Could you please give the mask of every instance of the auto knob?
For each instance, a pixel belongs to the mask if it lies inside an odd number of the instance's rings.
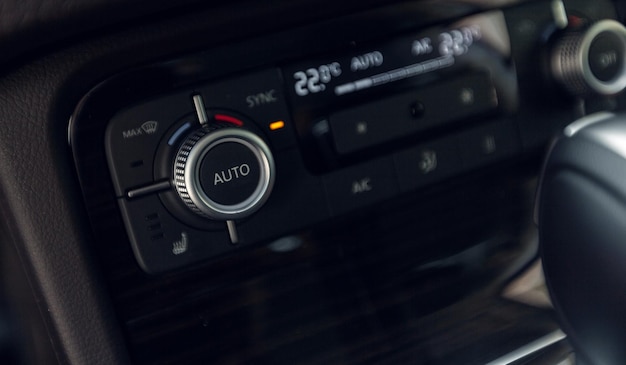
[[[206,124],[189,135],[180,146],[175,156],[173,166],[173,181],[176,192],[190,210],[202,217],[217,220],[232,221],[247,217],[259,209],[269,197],[274,183],[275,168],[273,157],[267,144],[256,134],[246,129],[215,124]]]
[[[551,53],[550,67],[553,77],[574,96],[585,96],[594,94],[607,95],[617,94],[626,88],[626,28],[618,22],[613,20],[602,20],[580,30],[572,30],[566,31],[557,39]]]
[[[626,365],[626,266],[626,116],[604,112],[588,116],[568,126],[562,136],[555,141],[546,160],[538,195],[537,212],[541,255],[548,288],[563,329],[573,344],[579,358],[587,365]]]

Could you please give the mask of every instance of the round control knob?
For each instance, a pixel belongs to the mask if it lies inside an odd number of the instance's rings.
[[[231,220],[243,218],[255,212],[268,198],[274,184],[274,163],[270,150],[264,141],[252,132],[243,129],[215,126],[206,126],[193,133],[183,142],[176,155],[174,163],[174,185],[179,196],[192,211],[203,217],[221,220]]]
[[[554,76],[568,91],[577,96],[587,95],[593,93],[603,95],[615,95],[626,88],[626,28],[615,20],[602,20],[592,25],[583,31],[571,31],[564,34],[557,42],[553,50],[551,62],[551,68]]]

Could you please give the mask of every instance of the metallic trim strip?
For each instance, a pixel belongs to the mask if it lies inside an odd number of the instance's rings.
[[[232,244],[237,244],[239,241],[238,234],[235,221],[231,220],[227,220],[226,222],[230,240]]]
[[[127,198],[131,199],[138,198],[155,193],[167,190],[171,188],[171,184],[170,181],[164,181],[157,183],[131,190],[127,192]]]
[[[566,338],[566,335],[560,329],[529,343],[521,347],[514,351],[488,363],[485,365],[509,365],[530,355],[536,352],[546,348]]]
[[[559,29],[564,29],[569,25],[568,16],[564,4],[562,0],[553,0],[551,6],[554,19],[556,24]]]
[[[589,126],[608,119],[615,116],[613,113],[607,112],[599,112],[584,117],[577,120],[568,125],[564,130],[564,135],[567,137],[572,137],[580,131],[585,128]]]
[[[198,116],[199,124],[204,125],[208,123],[208,118],[203,100],[201,94],[197,94],[193,96],[193,101],[197,116]]]

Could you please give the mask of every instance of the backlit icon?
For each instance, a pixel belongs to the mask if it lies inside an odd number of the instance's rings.
[[[142,130],[148,134],[152,134],[155,133],[158,127],[158,122],[156,121],[150,121],[143,123],[141,126]]]
[[[600,65],[602,67],[606,69],[607,68],[618,63],[618,56],[616,52],[614,51],[610,51],[599,54],[597,58]]]
[[[363,122],[358,122],[356,126],[356,131],[358,135],[363,135],[367,134],[368,130],[368,125],[367,123],[362,121]]]
[[[188,236],[186,232],[182,232],[181,235],[181,239],[174,242],[173,241],[172,248],[172,253],[175,255],[179,255],[185,253],[188,249]]]
[[[357,181],[352,182],[352,194],[355,195],[362,193],[368,192],[372,190],[371,179],[367,177]]]
[[[459,97],[462,104],[468,106],[473,104],[474,102],[474,91],[470,88],[463,88],[460,93]]]
[[[483,152],[486,154],[490,154],[495,152],[496,150],[496,142],[494,136],[490,135],[488,135],[483,138],[482,144]]]
[[[418,167],[423,174],[427,174],[433,171],[437,168],[437,155],[435,151],[429,150],[423,150],[420,155],[420,160],[418,164]]]

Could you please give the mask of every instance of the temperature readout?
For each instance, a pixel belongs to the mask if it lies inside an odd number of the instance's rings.
[[[431,29],[418,36],[404,37],[390,42],[384,46],[346,57],[338,57],[333,60],[314,64],[310,67],[300,67],[289,73],[293,78],[293,91],[297,97],[302,97],[317,94],[322,94],[330,89],[337,96],[343,95],[368,88],[413,77],[453,66],[457,57],[467,54],[475,43],[482,38],[480,17],[486,17],[493,16],[493,12],[476,16],[471,23],[466,22],[450,29]]]
[[[468,52],[469,48],[473,45],[475,41],[479,40],[482,36],[480,28],[476,25],[462,27],[446,32],[440,33],[439,38],[440,43],[438,49],[441,56],[460,56]]]
[[[325,90],[327,84],[331,81],[333,77],[337,77],[341,75],[342,71],[340,63],[336,62],[332,62],[332,63],[319,66],[320,67],[306,69],[305,71],[296,71],[293,76],[296,80],[295,89],[296,94],[300,96],[305,96],[311,93],[317,93]]]

